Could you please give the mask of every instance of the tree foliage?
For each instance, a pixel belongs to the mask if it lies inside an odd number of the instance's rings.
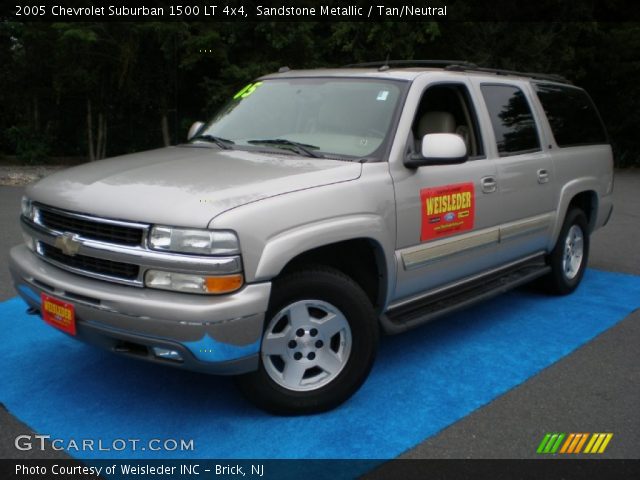
[[[640,123],[640,25],[636,23],[605,24],[588,22],[522,23],[457,22],[439,23],[391,22],[369,23],[260,22],[214,23],[197,22],[95,23],[1,23],[0,33],[0,153],[18,155],[25,161],[40,161],[49,156],[82,156],[93,159],[181,142],[191,121],[210,117],[233,93],[256,77],[287,65],[292,68],[313,68],[384,59],[460,59],[491,67],[561,74],[589,91],[601,112],[612,139],[618,165],[640,165],[640,142],[635,130]]]

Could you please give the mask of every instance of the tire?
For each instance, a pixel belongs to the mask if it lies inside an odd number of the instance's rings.
[[[266,411],[281,415],[295,415],[317,413],[335,408],[353,395],[366,379],[374,362],[379,340],[379,330],[376,314],[368,297],[359,285],[338,270],[324,267],[311,267],[288,275],[274,281],[271,299],[265,322],[265,328],[261,344],[259,370],[236,378],[239,389],[250,401]]]
[[[547,258],[552,270],[545,278],[545,285],[550,294],[565,295],[574,291],[582,279],[588,260],[590,242],[588,229],[587,218],[582,210],[573,207],[567,214],[555,247]]]

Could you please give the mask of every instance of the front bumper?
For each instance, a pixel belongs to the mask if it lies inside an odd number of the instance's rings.
[[[16,289],[29,306],[39,311],[42,292],[74,305],[76,317],[78,339],[125,355],[195,371],[217,374],[239,374],[257,370],[260,345],[265,315],[268,305],[271,287],[269,282],[248,285],[233,294],[215,297],[186,294],[126,286],[87,278],[64,271],[40,259],[23,245],[11,249],[9,265]],[[153,346],[179,352],[182,362],[156,357],[153,353]]]

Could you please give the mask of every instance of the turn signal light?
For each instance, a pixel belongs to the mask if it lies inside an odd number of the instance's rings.
[[[152,270],[147,270],[145,277],[145,284],[147,287],[188,293],[209,294],[223,294],[232,292],[240,289],[243,285],[243,277],[242,273],[218,276],[212,276]]]
[[[205,288],[208,293],[212,293],[219,294],[232,292],[242,287],[243,283],[243,274],[233,274],[233,275],[205,277]]]

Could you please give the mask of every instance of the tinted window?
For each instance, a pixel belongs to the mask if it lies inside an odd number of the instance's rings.
[[[499,153],[501,156],[529,151],[538,150],[540,146],[535,123],[530,107],[522,91],[516,87],[504,85],[482,85],[482,91],[491,119]]]
[[[594,106],[588,95],[582,90],[574,88],[549,84],[536,84],[535,88],[551,127],[556,143],[561,147],[590,144],[607,143],[607,137],[600,119]]]

